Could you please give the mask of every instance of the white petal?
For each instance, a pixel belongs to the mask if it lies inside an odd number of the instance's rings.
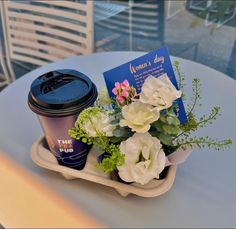
[[[141,126],[142,125],[138,126],[140,125],[134,125],[130,124],[129,127],[131,127],[133,131],[137,132],[138,133],[145,133],[149,130],[151,126],[149,124]]]
[[[164,74],[158,78],[152,77],[152,76],[146,79],[143,85],[142,90],[140,94],[140,101],[157,107],[159,111],[170,107],[176,99],[181,97],[182,92],[177,90],[170,80],[166,73]]]
[[[159,178],[159,174],[164,170],[166,161],[166,157],[164,151],[161,149],[158,154],[157,159],[158,176]]]
[[[161,148],[162,146],[160,142],[157,138],[153,137],[148,133],[136,133],[131,137],[125,141],[120,144],[120,149],[123,154],[125,154],[125,162],[123,166],[118,167],[120,177],[124,180],[130,182],[136,182],[141,184],[145,184],[156,177],[159,177],[160,172],[164,169],[166,160],[164,152]],[[143,157],[142,161],[139,161],[140,153],[142,153]]]
[[[150,155],[149,148],[146,146],[144,146],[142,150],[142,154],[145,159],[148,160],[149,158],[149,153]]]

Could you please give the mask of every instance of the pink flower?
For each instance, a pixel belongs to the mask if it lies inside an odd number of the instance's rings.
[[[118,93],[116,88],[115,87],[112,91],[114,95],[118,95],[116,94]]]
[[[128,98],[129,97],[129,93],[125,90],[123,90],[121,94],[123,97]]]
[[[116,99],[119,104],[123,104],[125,100],[123,96],[119,96],[119,94],[116,98]]]
[[[135,88],[131,86],[130,87],[128,80],[124,80],[122,83],[117,82],[115,83],[115,87],[112,91],[115,96],[116,96],[116,100],[119,106],[124,106],[122,105],[127,104],[131,103],[131,99],[135,96]]]
[[[115,88],[117,89],[121,89],[121,84],[118,82],[115,83]]]
[[[123,84],[127,87],[129,87],[129,83],[128,80],[124,80],[126,81],[123,81]]]
[[[129,90],[130,87],[129,84],[128,80],[123,81],[120,85],[121,89],[124,90]]]

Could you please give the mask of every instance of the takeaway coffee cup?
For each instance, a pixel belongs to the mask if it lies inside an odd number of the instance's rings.
[[[57,159],[59,164],[79,170],[83,169],[86,163],[87,156],[91,146],[88,145],[79,140],[72,139],[68,134],[68,130],[73,127],[76,120],[80,112],[84,109],[93,105],[97,97],[97,89],[93,82],[85,75],[75,70],[57,70],[44,74],[33,81],[28,97],[28,104],[32,111],[38,115],[46,140],[51,151]]]

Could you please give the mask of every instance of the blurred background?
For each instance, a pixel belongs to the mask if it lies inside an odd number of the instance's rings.
[[[97,52],[120,51],[139,51],[148,52],[164,45],[168,47],[170,55],[184,58],[201,63],[224,73],[236,80],[236,2],[228,0],[167,0],[106,0],[88,1],[84,0],[50,1],[19,1],[10,0],[1,2],[1,27],[0,31],[2,51],[1,57],[2,67],[2,82],[8,74],[8,83],[41,65],[74,55],[82,55]]]

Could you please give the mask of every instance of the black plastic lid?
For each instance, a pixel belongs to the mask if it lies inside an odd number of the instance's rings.
[[[34,80],[31,86],[28,98],[28,103],[31,110],[40,115],[56,117],[61,116],[66,116],[78,113],[84,109],[90,106],[94,103],[97,98],[97,91],[96,87],[93,83],[88,77],[81,73],[77,71],[73,70],[64,69],[50,72],[43,75]]]

